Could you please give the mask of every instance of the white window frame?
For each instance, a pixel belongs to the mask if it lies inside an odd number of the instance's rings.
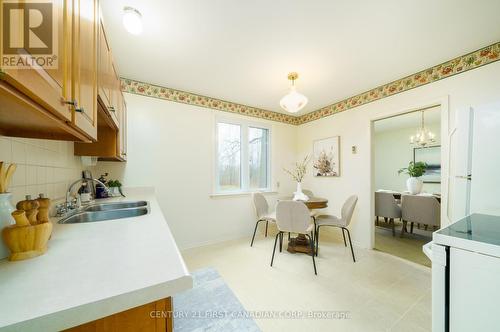
[[[214,176],[213,193],[216,195],[227,195],[248,193],[258,191],[267,192],[271,192],[272,184],[271,168],[272,159],[271,155],[272,137],[272,133],[271,126],[263,123],[228,117],[216,117],[214,127],[215,133]],[[240,169],[240,178],[241,188],[238,190],[221,190],[219,186],[219,170],[218,159],[219,153],[218,148],[219,144],[218,125],[220,123],[232,124],[232,125],[240,125],[240,135],[241,149],[240,154],[241,158]],[[268,155],[267,170],[267,188],[249,188],[249,182],[250,178],[249,169],[249,150],[248,137],[249,127],[255,128],[266,129],[268,133],[267,151]]]

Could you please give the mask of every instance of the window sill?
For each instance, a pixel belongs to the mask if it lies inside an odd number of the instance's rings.
[[[258,192],[256,191],[246,191],[244,192],[238,192],[218,193],[212,193],[209,195],[211,199],[212,198],[221,198],[234,197],[251,195],[254,192]],[[257,191],[263,193],[264,195],[271,194],[278,194],[278,192],[276,191],[266,190],[268,191]]]

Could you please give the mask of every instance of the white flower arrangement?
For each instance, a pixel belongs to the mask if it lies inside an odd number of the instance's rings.
[[[306,155],[304,159],[301,161],[295,163],[295,167],[296,168],[291,171],[285,168],[283,168],[284,171],[290,175],[295,182],[300,183],[302,182],[307,172],[307,164],[308,166],[310,160],[308,155]]]

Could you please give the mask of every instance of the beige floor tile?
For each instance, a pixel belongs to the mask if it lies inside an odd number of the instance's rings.
[[[183,251],[183,255],[190,271],[211,266],[217,270],[247,310],[265,310],[302,312],[303,319],[259,319],[255,321],[263,331],[386,331],[390,330],[430,331],[430,269],[377,251],[355,248],[357,262],[353,264],[349,248],[345,248],[341,239],[326,236],[322,238],[319,256],[317,260],[318,276],[314,275],[311,257],[303,254],[291,254],[286,251],[286,244],[281,253],[277,251],[273,267],[270,263],[274,238],[272,230],[266,239],[261,234],[256,239],[253,247],[249,247],[250,239],[242,239]],[[350,317],[346,319],[313,319],[308,316],[313,311],[348,311]]]

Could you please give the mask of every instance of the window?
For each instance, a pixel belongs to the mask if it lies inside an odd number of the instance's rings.
[[[218,193],[229,193],[246,192],[256,190],[270,190],[270,154],[269,147],[270,129],[265,126],[242,122],[219,120],[216,125],[216,136],[217,140],[216,151],[216,178],[215,191]]]

